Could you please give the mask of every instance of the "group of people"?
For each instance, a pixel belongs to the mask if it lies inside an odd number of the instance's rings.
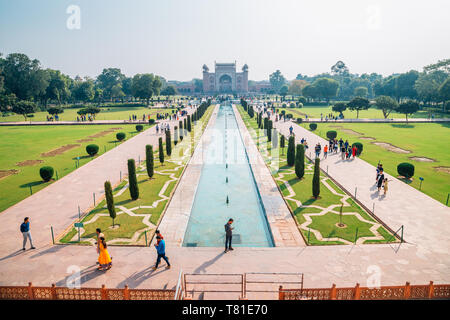
[[[167,121],[166,123],[156,124],[156,132],[158,135],[160,130],[162,135],[164,133],[168,130],[170,130],[170,125]]]
[[[48,122],[49,121],[59,121],[59,117],[56,113],[54,116],[51,116],[47,115],[46,117]]]
[[[83,115],[77,116],[77,122],[93,121],[94,119],[94,117],[89,114],[87,115]]]
[[[383,166],[380,162],[377,166],[376,171],[376,182],[375,182],[377,186],[378,192],[380,192],[382,187],[383,187],[384,191],[384,195],[386,195],[388,190],[388,184],[389,180],[385,177],[384,173]]]
[[[325,121],[332,120],[344,119],[344,118],[343,114],[337,115],[339,116],[334,115],[331,113],[330,113],[325,116]],[[322,112],[321,115],[321,120],[322,122],[324,118]]]

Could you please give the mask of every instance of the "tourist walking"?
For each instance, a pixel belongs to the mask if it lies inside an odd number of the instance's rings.
[[[383,171],[383,168],[382,170],[381,168],[380,173],[378,177],[377,184],[378,192],[380,192],[381,188],[385,178]]]
[[[381,163],[380,162],[377,166],[376,171],[376,178],[375,183],[379,182],[378,181],[379,175],[380,177],[380,172],[383,171],[383,168]]]
[[[235,229],[231,226],[234,220],[231,217],[225,225],[225,231],[226,235],[225,240],[225,251],[223,252],[227,253],[230,250],[234,250],[232,247],[232,230]]]
[[[329,145],[325,145],[324,148],[324,159],[326,159],[327,158],[328,146]]]
[[[25,217],[24,220],[24,221],[20,226],[20,231],[22,232],[23,238],[23,251],[27,250],[26,249],[25,247],[27,242],[27,239],[29,239],[31,247],[31,249],[35,249],[35,247],[33,246],[31,234],[30,229],[30,224],[29,217]]]
[[[109,270],[112,266],[112,262],[111,258],[107,249],[107,245],[104,237],[100,237],[99,240],[99,252],[98,263],[99,265],[98,270]]]
[[[386,178],[385,177],[383,186],[384,190],[384,194],[386,197],[386,194],[388,190],[388,179]]]
[[[171,266],[168,259],[165,254],[165,243],[164,239],[162,239],[160,235],[158,235],[156,236],[157,242],[155,245],[155,247],[157,251],[157,258],[155,266],[151,269],[155,270],[157,269],[159,264],[161,260],[161,258],[165,260],[167,264],[167,265],[166,269],[170,269]]]
[[[356,150],[357,150],[355,146],[353,146],[352,149],[352,155],[354,159],[356,156]]]
[[[290,134],[291,136],[293,133],[293,129],[292,124],[289,128]]]

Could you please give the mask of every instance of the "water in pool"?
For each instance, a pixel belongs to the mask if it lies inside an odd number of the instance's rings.
[[[224,226],[229,218],[234,218],[233,246],[252,247],[273,247],[272,237],[257,188],[248,160],[232,107],[228,104],[222,104],[219,108],[217,118],[212,130],[206,133],[212,135],[212,141],[206,147],[204,154],[204,162],[191,213],[184,239],[183,246],[210,247],[219,247],[224,246],[225,238]]]

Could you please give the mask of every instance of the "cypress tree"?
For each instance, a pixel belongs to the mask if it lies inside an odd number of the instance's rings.
[[[180,143],[183,139],[183,123],[180,119],[179,124],[179,133]]]
[[[305,150],[303,145],[301,144],[297,144],[296,149],[295,167],[295,171],[296,175],[299,179],[303,178],[304,174],[304,163],[305,159],[304,158],[304,154]]]
[[[293,166],[295,162],[295,141],[294,136],[290,136],[288,141],[287,158],[287,162],[288,166]]]
[[[268,127],[267,128],[267,132],[268,142],[271,142],[272,138],[272,122],[273,121],[269,120],[267,122]]]
[[[187,117],[187,128],[188,132],[191,132],[191,117],[189,114]]]
[[[272,146],[272,148],[277,148],[278,146],[278,133],[277,129],[273,129]]]
[[[186,131],[187,129],[187,117],[184,118],[184,123],[183,127]]]
[[[174,128],[174,145],[176,146],[178,142],[179,138],[178,133],[178,128],[176,125]]]
[[[154,174],[154,163],[153,146],[151,145],[146,145],[146,167],[149,178],[152,178]]]
[[[110,181],[105,181],[104,186],[105,192],[105,196],[108,212],[109,210],[109,214],[113,221],[113,227],[114,225],[114,220],[116,217],[116,212],[115,208],[114,201],[111,184]]]
[[[318,158],[315,159],[314,173],[312,183],[312,190],[313,196],[316,200],[317,199],[320,193],[320,159]]]
[[[284,155],[285,141],[285,136],[283,135],[281,135],[280,140],[280,148],[282,148],[282,152]]]
[[[128,175],[129,185],[130,195],[132,200],[135,200],[139,198],[139,192],[136,174],[135,160],[133,159],[129,159],[128,162]]]
[[[161,164],[162,166],[164,162],[164,159],[163,144],[162,137],[159,137],[159,160]]]
[[[167,130],[166,133],[166,140],[165,138],[166,146],[166,153],[169,157],[171,154],[171,134],[170,130]]]

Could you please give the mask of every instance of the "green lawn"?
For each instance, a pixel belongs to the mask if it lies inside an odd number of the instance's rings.
[[[301,227],[300,231],[309,245],[326,245],[352,243],[362,237],[374,237],[375,235],[370,229],[376,221],[355,202],[349,197],[323,173],[321,173],[320,198],[316,199],[312,198],[312,180],[313,165],[306,161],[305,166],[305,175],[301,180],[297,178],[292,167],[287,166],[286,157],[286,150],[280,154],[279,170],[272,170],[272,174],[283,196],[286,200],[294,215],[299,225],[307,222],[306,216],[311,218],[312,222],[306,227]],[[394,242],[397,240],[383,227],[376,228],[382,239],[370,239],[366,240],[362,239],[363,243],[381,243]],[[256,142],[256,134],[253,134],[251,129],[257,129],[257,124],[255,118],[251,119],[241,106],[237,107],[244,121]],[[259,149],[268,165],[271,160],[269,156],[271,150],[271,146],[267,144],[267,138],[261,137],[259,144]],[[351,215],[342,215],[342,222],[347,226],[344,228],[340,228],[335,225],[339,222],[339,211],[342,204],[342,213],[354,213]],[[336,240],[319,240],[310,229],[318,231],[323,238],[338,238],[348,242]],[[324,212],[324,214],[319,216],[309,216],[310,214],[319,213]],[[357,214],[363,219],[373,223],[368,223],[357,218]],[[285,182],[291,187],[293,194],[287,188]],[[299,205],[291,199],[300,201],[302,205]],[[327,208],[332,208],[331,212],[325,213]],[[327,186],[331,187],[331,191]]]
[[[171,114],[174,108],[149,108],[140,106],[132,107],[119,107],[101,108],[102,111],[96,116],[96,120],[129,120],[130,115],[137,115],[138,119],[141,120],[143,115],[148,115],[149,114],[154,115],[157,113],[167,113]],[[68,109],[64,109],[64,113],[59,115],[61,121],[76,121],[78,116],[77,111],[80,109],[73,108]],[[4,117],[0,115],[0,122],[11,122],[24,121],[24,117],[20,115],[12,114]],[[47,112],[36,112],[32,118],[28,118],[27,121],[46,121],[48,114]]]
[[[331,113],[335,116],[337,116],[340,114],[333,112],[331,106],[328,107],[324,106],[305,106],[302,108],[281,108],[275,107],[281,111],[285,110],[286,114],[292,113],[295,118],[300,117],[305,119],[305,114],[308,115],[308,118],[320,118],[322,113],[324,120],[327,115]],[[362,119],[366,118],[373,119],[383,119],[384,117],[382,111],[378,109],[374,108],[369,108],[371,109],[360,111],[359,114],[359,118]],[[429,116],[428,111],[421,110],[412,115],[409,115],[408,118],[428,118]],[[357,119],[357,112],[355,111],[347,110],[343,112],[345,119]],[[396,118],[405,119],[405,115],[398,113],[391,113],[387,119]],[[443,114],[435,112],[435,118],[450,118],[450,114]]]
[[[114,148],[118,143],[115,136],[117,132],[125,132],[128,138],[137,133],[134,125],[104,125],[72,126],[53,126],[12,126],[0,127],[0,134],[2,138],[0,144],[0,186],[0,212],[29,196],[31,187],[33,193],[42,189],[54,181],[44,183],[39,174],[39,169],[43,166],[52,166],[55,171],[54,179],[57,173],[59,179],[76,169],[76,158],[80,156],[79,163],[80,167],[93,159],[93,157],[88,156],[85,149],[88,144],[97,144],[99,148],[99,155]],[[68,145],[74,146],[62,153],[51,156],[41,155]],[[17,164],[28,160],[39,160],[43,162],[22,166]],[[8,170],[17,170],[15,174],[5,175]],[[103,134],[105,135],[88,138],[90,136]],[[93,139],[90,141],[79,141],[84,139]]]
[[[450,153],[448,149],[450,142],[450,125],[446,123],[441,124],[435,123],[402,124],[350,123],[326,124],[320,122],[315,133],[326,139],[327,130],[336,130],[339,137],[352,143],[357,141],[363,143],[364,149],[360,157],[371,164],[376,166],[379,161],[383,164],[384,170],[392,176],[398,176],[397,165],[402,162],[412,163],[415,167],[415,174],[412,181],[406,181],[411,186],[419,190],[420,184],[419,176],[424,178],[421,189],[424,193],[445,204],[450,190]],[[409,153],[398,153],[386,150],[384,147],[373,144],[373,142],[386,142],[405,150],[412,151]],[[410,159],[410,157],[425,157],[435,160],[435,162],[423,162]],[[437,167],[447,167],[446,171],[437,169]],[[376,140],[365,140],[360,138],[368,137]],[[304,128],[309,129],[308,124],[301,124]]]
[[[100,228],[108,241],[117,240],[112,243],[118,245],[145,245],[145,235],[149,244],[159,223],[177,182],[190,158],[192,145],[188,139],[184,139],[173,148],[171,157],[167,157],[166,151],[164,164],[159,163],[158,151],[154,151],[154,176],[150,180],[146,172],[145,163],[137,170],[139,191],[139,198],[132,201],[128,187],[123,193],[118,194],[127,183],[126,177],[113,191],[116,212],[121,212],[120,206],[124,207],[134,213],[142,216],[134,216],[125,212],[118,214],[114,223],[120,225],[118,228],[111,228],[112,221],[106,208],[106,203],[104,199],[82,219],[85,228],[80,234],[83,239],[79,243],[76,235],[78,230],[73,227],[69,228],[59,241],[61,243],[84,244],[89,243],[88,239],[96,239],[95,229]],[[214,105],[207,110],[202,119],[203,121],[196,124],[204,129],[212,113]],[[175,157],[177,153],[185,154],[183,150],[189,150],[185,157]],[[194,143],[197,144],[201,137],[197,136]],[[151,224],[150,226],[143,221],[147,218]],[[193,138],[195,125],[193,125],[193,129],[190,134]],[[168,186],[162,194],[161,192],[164,186]]]

